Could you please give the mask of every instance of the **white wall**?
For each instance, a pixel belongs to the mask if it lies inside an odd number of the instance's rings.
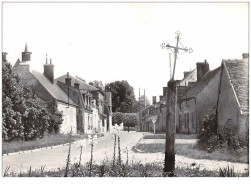
[[[93,108],[93,128],[94,132],[96,130],[94,129],[99,130],[99,118],[98,109],[97,108]]]
[[[72,126],[76,128],[72,128],[72,132],[73,134],[77,134],[76,113],[76,107],[71,106],[70,105],[68,109],[68,105],[64,104],[60,102],[58,102],[58,111],[63,112],[63,122],[60,129],[60,133],[66,134],[70,132]]]

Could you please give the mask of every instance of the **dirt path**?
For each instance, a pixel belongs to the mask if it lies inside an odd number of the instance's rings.
[[[224,168],[228,166],[230,167],[234,167],[234,171],[242,173],[249,171],[249,165],[244,163],[240,163],[216,160],[200,159],[195,159],[180,155],[175,154],[175,158],[176,162],[175,161],[176,166],[178,166],[184,168],[196,168],[201,170],[205,169],[214,171],[215,170],[219,170],[219,168]],[[130,156],[135,159],[139,160],[143,163],[150,163],[154,162],[158,163],[163,164],[164,160],[164,153],[162,152],[150,153],[142,153],[138,152],[130,151]],[[186,144],[193,145],[197,143],[197,139],[176,139],[175,142],[177,144]],[[163,144],[166,141],[162,139],[143,139],[139,142],[142,144],[159,143]]]

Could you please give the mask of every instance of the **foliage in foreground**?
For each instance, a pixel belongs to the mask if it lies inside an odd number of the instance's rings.
[[[90,172],[90,163],[86,163],[85,165],[79,165],[79,163],[72,164],[69,168],[67,172],[67,177],[166,177],[167,175],[163,173],[163,165],[156,163],[151,163],[143,164],[140,162],[135,162],[131,161],[129,164],[125,163],[121,163],[121,167],[117,162],[114,166],[112,162],[106,159],[100,164],[93,163],[92,168],[91,175]],[[30,167],[27,173],[18,172],[9,172],[6,168],[4,177],[62,177],[66,176],[65,173],[65,168],[49,171],[45,171],[45,167],[43,165],[40,169],[34,170]],[[204,169],[202,170],[195,168],[186,168],[176,167],[175,176],[180,177],[217,177],[221,176],[222,178],[222,173],[219,171],[209,171]],[[230,176],[226,175],[223,177],[229,177],[233,176],[238,177],[247,177],[249,173],[236,173]]]

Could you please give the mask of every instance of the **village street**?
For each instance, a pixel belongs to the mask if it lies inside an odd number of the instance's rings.
[[[3,156],[3,173],[6,167],[6,166],[10,166],[10,171],[24,172],[29,170],[30,165],[33,170],[42,168],[40,166],[46,166],[46,170],[61,168],[66,165],[66,160],[68,152],[69,147],[70,146],[66,145],[61,147],[50,149],[29,153],[24,153],[7,156]],[[103,137],[98,138],[98,143],[94,147],[93,160],[98,163],[106,158],[106,155],[110,160],[113,155],[114,139],[112,134],[108,134]],[[137,144],[143,135],[142,133],[132,132],[124,132],[120,134],[121,146],[121,150],[125,145],[131,147]],[[74,142],[71,148],[71,162],[78,162],[80,154],[80,147],[78,143]],[[88,145],[83,151],[82,158],[82,162],[90,161],[90,146]]]
[[[46,166],[45,170],[51,170],[65,167],[69,146],[66,145],[61,147],[34,152],[30,153],[26,153],[16,154],[8,156],[3,156],[3,173],[6,167],[6,166],[10,166],[10,171],[14,171],[18,173],[21,171],[24,172],[28,171],[31,165],[32,170],[41,168],[41,166]],[[148,163],[156,163],[163,166],[164,156],[164,152],[148,153],[133,150],[132,147],[139,143],[149,143],[154,140],[142,139],[144,133],[138,132],[124,132],[120,134],[122,160],[126,162],[126,153],[124,150],[126,146],[131,148],[128,154],[130,162],[139,162],[143,164]],[[188,158],[188,157],[176,154],[176,166],[187,168],[196,168],[202,170],[204,169],[209,170],[217,170],[228,165],[234,168],[236,172],[246,172],[248,169],[248,164],[214,160]],[[103,137],[98,138],[98,143],[94,147],[94,153],[93,157],[95,162],[99,164],[101,162],[107,158],[110,160],[113,158],[114,143],[114,139],[112,134],[107,134]],[[71,151],[71,163],[79,162],[80,148],[78,140],[72,144]],[[83,149],[82,158],[82,163],[85,163],[90,160],[90,145]],[[182,143],[195,144],[196,140],[182,139],[177,139],[174,141],[178,144]],[[155,140],[154,142],[160,143],[164,143],[164,140]],[[117,144],[116,146],[116,156],[118,155]]]

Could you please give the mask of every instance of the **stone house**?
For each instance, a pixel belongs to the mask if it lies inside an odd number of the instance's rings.
[[[178,100],[177,104],[178,112],[178,118],[177,122],[178,128],[178,132],[183,133],[198,133],[202,127],[202,120],[205,115],[210,113],[211,109],[216,106],[217,102],[218,94],[218,90],[220,74],[220,67],[211,71],[207,71],[192,87],[185,91],[183,95]]]
[[[243,55],[243,59],[239,60],[222,60],[221,69],[221,75],[219,87],[219,93],[217,111],[218,130],[221,131],[225,128],[229,128],[239,135],[239,137],[243,138],[249,130],[249,88],[249,76],[248,78],[249,70],[249,54],[245,53]]]
[[[20,62],[19,58],[13,67],[13,71],[19,75],[23,83],[28,85],[32,87],[39,98],[43,99],[47,104],[50,111],[52,111],[54,106],[63,114],[63,122],[60,129],[60,133],[69,133],[72,127],[76,127],[77,120],[76,115],[78,106],[69,98],[67,96],[60,88],[54,80],[54,66],[51,60],[49,64],[46,56],[46,62],[44,66],[44,73],[41,73],[34,70],[30,70],[30,66],[32,62],[31,59],[31,54],[28,50],[27,44],[26,44],[24,52],[22,52],[22,59]],[[76,128],[72,128],[73,134],[76,134],[77,132]]]

